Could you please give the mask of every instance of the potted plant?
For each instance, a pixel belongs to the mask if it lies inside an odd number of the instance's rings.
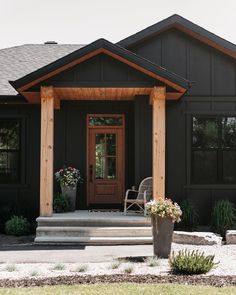
[[[77,183],[82,182],[82,180],[80,172],[78,169],[71,167],[64,167],[55,173],[56,180],[60,183],[62,194],[68,198],[69,208],[70,211],[75,211],[76,203],[76,201]]]
[[[147,203],[146,206],[147,214],[151,217],[152,225],[153,243],[154,251],[154,255],[164,258],[168,258],[171,250],[171,245],[174,226],[174,222],[179,222],[182,220],[180,219],[182,212],[178,204],[167,198],[160,198],[157,200],[153,200]]]

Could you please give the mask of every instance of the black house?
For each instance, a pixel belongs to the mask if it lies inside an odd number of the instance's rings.
[[[98,207],[122,208],[125,190],[134,185],[138,185],[143,178],[153,175],[153,188],[154,196],[166,196],[178,201],[187,198],[193,203],[200,213],[203,224],[208,222],[212,206],[217,200],[227,198],[236,204],[236,45],[229,42],[177,15],[174,15],[115,44],[100,39],[88,45],[63,45],[50,42],[40,45],[24,45],[0,50],[0,210],[15,210],[30,218],[38,216],[52,216],[53,193],[60,189],[54,179],[54,173],[64,165],[79,168],[85,180],[77,190],[77,209]],[[106,142],[106,153],[98,160],[95,153],[97,142]],[[104,163],[102,171],[95,166],[102,161]],[[117,151],[109,154],[109,144]]]

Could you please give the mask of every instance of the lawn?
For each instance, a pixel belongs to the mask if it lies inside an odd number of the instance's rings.
[[[143,295],[147,294],[149,295],[153,294],[158,295],[177,295],[175,294],[182,295],[184,294],[189,295],[215,295],[219,294],[230,295],[236,294],[236,287],[226,287],[220,288],[201,286],[191,286],[171,284],[138,284],[124,283],[118,284],[105,284],[83,285],[78,285],[68,286],[64,285],[54,286],[40,287],[7,289],[3,288],[2,290],[0,287],[0,295],[16,295],[38,295],[36,294],[45,295],[49,295],[53,294],[56,295],[60,294],[73,295],[87,295],[85,294],[94,295],[122,295],[128,294]]]

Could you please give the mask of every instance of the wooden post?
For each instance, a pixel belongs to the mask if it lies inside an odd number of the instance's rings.
[[[40,216],[52,216],[53,210],[53,180],[54,176],[53,165],[53,155],[54,151],[53,147],[54,131],[54,92],[53,87],[49,86],[50,87],[41,87],[41,147],[40,170]]]
[[[150,100],[153,106],[153,199],[156,200],[161,198],[165,198],[165,113],[166,87],[154,87],[150,95]]]

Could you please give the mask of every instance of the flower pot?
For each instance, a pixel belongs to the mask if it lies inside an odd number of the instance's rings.
[[[73,186],[67,186],[59,185],[61,186],[61,190],[63,195],[67,196],[69,205],[69,211],[75,211],[76,207],[76,197],[77,189],[77,185]]]
[[[173,234],[174,224],[170,218],[166,217],[162,218],[159,216],[152,216],[152,224],[153,244],[154,254],[158,257],[164,258],[168,258],[169,255],[171,250],[172,236]]]

